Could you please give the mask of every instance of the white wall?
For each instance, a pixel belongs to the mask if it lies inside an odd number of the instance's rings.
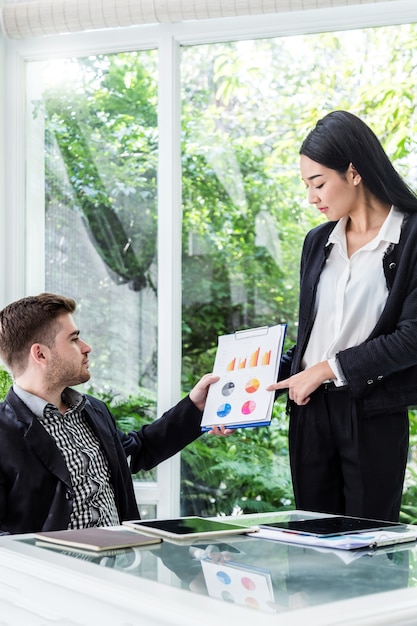
[[[5,79],[5,41],[3,36],[0,32],[0,93],[4,97],[0,97],[0,307],[4,306],[5,280],[6,269],[5,248],[5,238],[6,234],[5,221],[6,216],[5,203],[5,140],[4,136],[5,122],[5,102],[4,95],[6,90]],[[4,3],[0,2],[1,7]]]

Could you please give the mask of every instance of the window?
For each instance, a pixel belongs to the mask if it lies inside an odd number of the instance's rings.
[[[41,75],[43,87],[41,99],[32,101],[34,118],[42,117],[45,125],[45,288],[49,291],[70,295],[77,300],[79,312],[77,318],[83,335],[93,346],[91,358],[94,375],[91,385],[95,392],[125,397],[143,391],[155,399],[157,371],[157,197],[156,189],[157,152],[157,55],[155,51],[120,54],[42,62],[38,70]]]

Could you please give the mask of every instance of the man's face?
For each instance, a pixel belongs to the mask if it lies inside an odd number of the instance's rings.
[[[58,319],[58,329],[54,344],[50,349],[50,366],[48,374],[49,380],[52,385],[60,386],[64,387],[77,385],[85,382],[90,379],[90,373],[88,369],[88,355],[91,351],[91,347],[86,343],[80,339],[78,330],[71,315],[72,314],[63,314]]]

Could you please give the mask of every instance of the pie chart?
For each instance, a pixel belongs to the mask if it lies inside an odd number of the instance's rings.
[[[222,395],[224,396],[228,396],[232,394],[235,388],[235,385],[232,381],[225,383],[222,389]]]

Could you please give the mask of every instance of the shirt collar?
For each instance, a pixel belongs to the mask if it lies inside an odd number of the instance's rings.
[[[402,223],[404,218],[404,214],[393,206],[392,206],[388,215],[383,223],[377,236],[372,241],[372,248],[377,246],[381,241],[385,241],[388,243],[397,244],[400,239]],[[341,243],[345,241],[345,234],[348,217],[342,217],[337,223],[334,229],[330,234],[326,245],[337,243]]]
[[[43,416],[46,405],[51,403],[21,388],[15,383],[13,385],[13,389],[15,393],[37,418],[39,418]],[[73,408],[79,408],[80,411],[83,408],[85,400],[85,396],[72,388],[66,387],[62,394],[62,398],[66,405]]]

